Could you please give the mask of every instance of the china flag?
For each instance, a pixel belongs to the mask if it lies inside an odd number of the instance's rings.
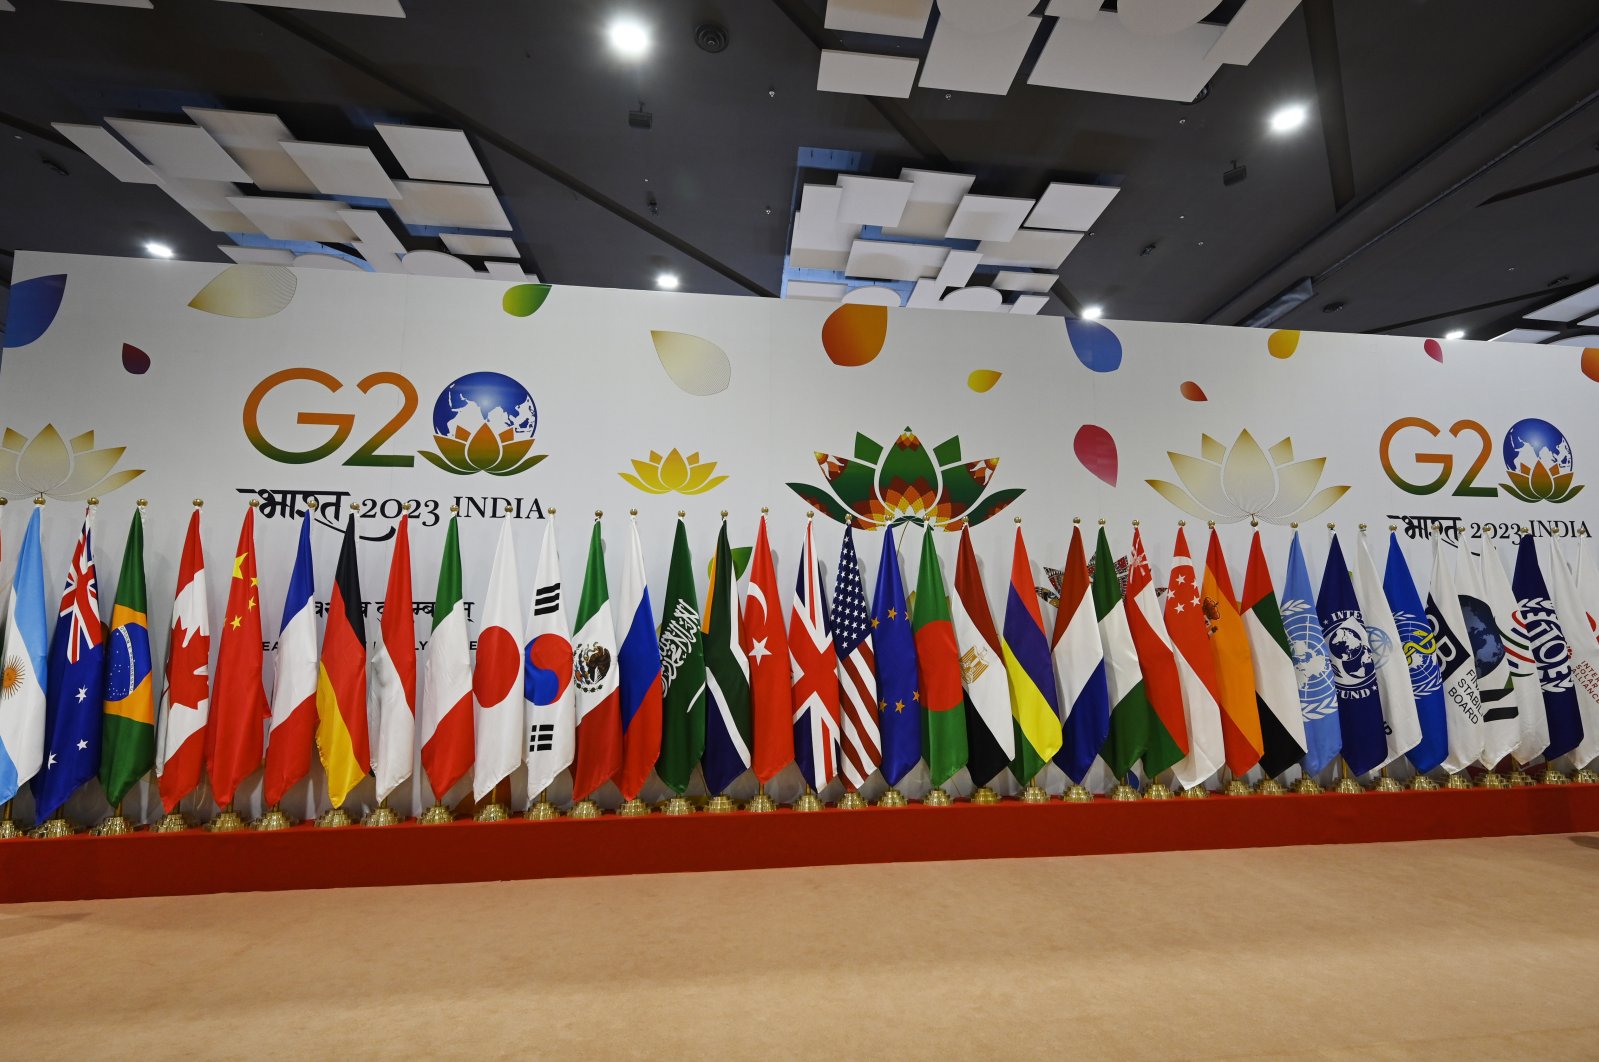
[[[333,807],[341,807],[346,796],[370,770],[367,712],[366,637],[355,549],[354,514],[347,519],[325,628],[316,694],[318,718],[317,743],[328,781],[329,797]]]
[[[263,764],[264,725],[271,715],[263,684],[263,645],[253,527],[254,508],[246,511],[232,567],[232,574],[211,701],[211,716],[207,730],[207,760],[215,801],[224,808],[232,804],[238,784]]]

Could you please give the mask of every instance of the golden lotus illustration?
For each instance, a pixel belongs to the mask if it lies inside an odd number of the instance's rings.
[[[1351,488],[1347,485],[1329,486],[1317,492],[1327,458],[1295,459],[1291,439],[1287,437],[1264,451],[1246,429],[1240,432],[1231,449],[1208,435],[1202,435],[1200,457],[1167,452],[1181,485],[1154,479],[1145,481],[1172,505],[1197,518],[1228,523],[1254,517],[1266,522],[1282,524],[1297,520],[1307,520],[1325,511]]]
[[[440,453],[421,451],[421,455],[440,469],[462,475],[483,472],[498,476],[514,475],[527,470],[542,461],[548,454],[526,455],[535,442],[531,436],[517,437],[515,428],[507,428],[497,433],[484,423],[470,434],[463,428],[457,427],[453,435],[434,435],[434,441]]]
[[[664,494],[674,492],[692,495],[708,492],[727,480],[728,475],[714,476],[717,461],[701,461],[698,451],[685,457],[674,447],[664,456],[652,450],[647,461],[633,460],[632,464],[636,474],[618,473],[627,483],[642,491],[652,494]]]
[[[125,451],[124,447],[95,448],[93,430],[86,431],[66,441],[52,424],[47,424],[32,439],[8,427],[0,437],[0,495],[23,497],[43,495],[61,500],[82,500],[111,493],[143,474],[142,468],[112,472]]]

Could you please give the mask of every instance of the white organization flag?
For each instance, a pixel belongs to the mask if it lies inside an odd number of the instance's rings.
[[[1408,662],[1382,582],[1368,548],[1365,534],[1358,537],[1354,586],[1364,623],[1371,652],[1376,664],[1376,675],[1387,735],[1387,755],[1380,766],[1385,766],[1407,753],[1421,741],[1422,734]]]
[[[1436,657],[1441,668],[1448,737],[1448,751],[1442,767],[1451,773],[1459,772],[1480,759],[1483,753],[1482,710],[1476,675],[1475,658],[1449,561],[1442,541],[1435,538],[1432,574],[1427,599],[1428,618],[1432,624]]]
[[[1576,768],[1587,767],[1599,754],[1599,642],[1589,635],[1588,616],[1579,595],[1577,583],[1557,546],[1552,544],[1550,563],[1553,575],[1552,590],[1557,614],[1568,645],[1574,686],[1583,729],[1583,737],[1571,755]]]
[[[1463,551],[1457,561],[1456,589],[1465,626],[1462,636],[1470,642],[1482,711],[1481,735],[1483,748],[1479,762],[1490,769],[1516,750],[1520,737],[1521,719],[1501,625],[1505,621],[1495,617],[1485,583],[1481,559]]]
[[[1484,544],[1480,570],[1489,605],[1503,639],[1506,659],[1510,667],[1513,689],[1510,696],[1518,710],[1518,743],[1511,753],[1519,764],[1526,765],[1541,757],[1550,740],[1547,717],[1537,665],[1532,653],[1530,634],[1519,611],[1509,578],[1496,544],[1490,540]]]

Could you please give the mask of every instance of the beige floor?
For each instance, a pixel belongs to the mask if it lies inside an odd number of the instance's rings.
[[[1245,851],[905,865],[25,905],[0,908],[0,951],[8,983],[0,997],[1,1054],[14,1058],[411,1058],[1024,1059],[1036,1058],[1203,1059],[1286,1056],[1328,1059],[1599,1057],[1599,835]]]

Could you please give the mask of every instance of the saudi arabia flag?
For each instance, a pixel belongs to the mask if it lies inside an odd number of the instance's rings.
[[[144,567],[142,517],[136,508],[129,529],[112,617],[107,657],[101,757],[99,777],[110,805],[118,806],[132,785],[152,769],[155,758],[155,720]]]
[[[686,790],[694,767],[704,753],[706,726],[706,678],[703,641],[694,572],[684,521],[678,520],[659,631],[659,642],[663,681],[663,738],[656,770],[662,781],[680,795]]]
[[[913,624],[923,708],[923,753],[929,765],[932,783],[939,787],[967,764],[968,752],[960,655],[931,526],[924,532],[913,613]]]

